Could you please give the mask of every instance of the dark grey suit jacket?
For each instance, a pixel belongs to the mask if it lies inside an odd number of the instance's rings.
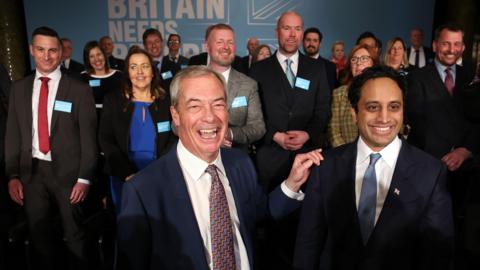
[[[73,186],[79,178],[93,180],[97,156],[96,130],[97,124],[95,105],[91,89],[88,85],[62,73],[55,101],[71,102],[71,112],[65,112],[54,109],[50,121],[50,142],[53,171],[62,186],[69,187]],[[32,166],[32,104],[33,82],[35,75],[31,75],[14,83],[11,90],[10,96],[6,138],[6,171],[9,178],[18,177],[23,183],[27,183],[31,180]]]

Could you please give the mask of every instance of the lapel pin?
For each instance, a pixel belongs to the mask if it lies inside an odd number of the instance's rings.
[[[400,190],[396,188],[394,190],[394,194],[397,196],[401,195],[400,194]]]

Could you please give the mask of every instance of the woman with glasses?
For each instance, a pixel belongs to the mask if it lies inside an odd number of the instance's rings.
[[[329,124],[328,133],[330,142],[333,148],[353,141],[357,138],[358,134],[357,127],[352,119],[351,108],[348,98],[348,87],[353,78],[362,73],[364,69],[378,64],[378,60],[373,50],[366,45],[357,45],[352,50],[347,60],[345,68],[345,76],[341,79],[342,86],[334,90],[332,96],[332,116]]]
[[[125,61],[124,82],[121,91],[109,93],[105,98],[100,125],[99,141],[106,158],[106,171],[111,177],[112,201],[118,210],[121,199],[121,188],[124,181],[128,181],[140,170],[165,153],[174,142],[174,136],[171,130],[170,99],[166,91],[160,87],[157,75],[153,68],[153,61],[146,51],[135,46],[130,49]]]
[[[120,71],[112,69],[108,66],[106,54],[104,52],[97,41],[91,41],[86,43],[83,52],[84,65],[86,70],[81,73],[81,78],[90,85],[94,95],[98,115],[100,114],[104,97],[109,91],[119,91],[122,77],[122,75]]]
[[[388,66],[392,68],[398,72],[402,75],[407,75],[411,68],[408,61],[407,54],[406,46],[404,42],[401,38],[397,37],[388,41],[383,59],[383,63]]]

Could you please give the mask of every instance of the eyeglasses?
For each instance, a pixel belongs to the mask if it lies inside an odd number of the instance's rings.
[[[371,58],[371,57],[367,55],[363,55],[363,56],[356,57],[352,57],[350,60],[351,63],[353,64],[360,63],[358,64],[367,62],[372,59]]]
[[[174,40],[170,40],[172,41],[168,41],[168,44],[173,45],[174,44],[178,44],[181,42]]]

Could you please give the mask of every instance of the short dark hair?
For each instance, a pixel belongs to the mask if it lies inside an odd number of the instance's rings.
[[[445,23],[447,24],[443,24],[436,28],[435,33],[435,39],[437,42],[439,38],[441,33],[443,30],[447,30],[453,32],[462,32],[462,37],[464,33],[464,32],[462,27],[459,25],[455,23]]]
[[[374,66],[364,70],[363,73],[355,77],[350,85],[348,89],[348,98],[352,107],[358,113],[358,103],[361,97],[362,89],[366,82],[373,79],[382,78],[388,78],[394,81],[399,87],[401,89],[403,101],[405,101],[405,95],[407,88],[406,79],[401,75],[393,69],[387,66]]]
[[[179,34],[171,34],[168,36],[167,43],[170,42],[171,38],[172,37],[176,37],[174,36],[178,37],[179,42],[181,43],[181,38]]]
[[[318,34],[319,38],[319,41],[322,42],[323,36],[319,29],[315,27],[309,27],[311,28],[307,28],[304,32],[303,38],[305,41],[306,35],[310,33],[314,33]]]
[[[234,32],[234,29],[229,25],[221,23],[217,23],[219,24],[210,25],[207,29],[205,35],[205,42],[206,42],[210,34],[213,30],[229,30],[233,32]]]
[[[362,39],[369,38],[373,38],[375,40],[377,48],[378,46],[378,40],[376,36],[371,32],[370,31],[366,31],[359,35],[359,36],[356,41],[356,45],[358,45]]]
[[[162,35],[159,30],[152,28],[148,28],[150,29],[145,30],[142,37],[143,43],[145,44],[147,37],[151,35],[157,35],[163,43],[163,39]]]
[[[33,40],[36,35],[41,35],[46,36],[53,37],[57,39],[59,45],[61,46],[62,43],[60,38],[57,32],[53,29],[49,27],[45,26],[42,26],[35,29],[32,34],[32,43],[33,45]]]

